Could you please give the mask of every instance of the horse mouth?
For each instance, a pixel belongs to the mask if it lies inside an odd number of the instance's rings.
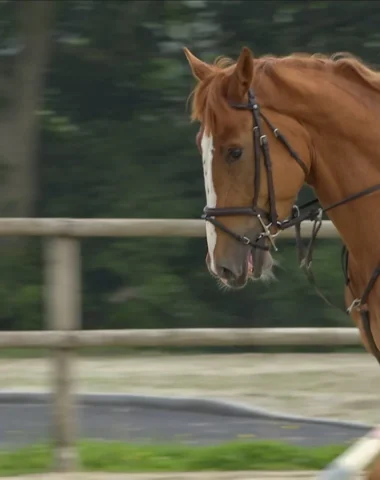
[[[250,270],[250,278],[254,279],[255,280],[259,280],[261,277],[263,273],[266,252],[260,249],[253,249],[255,250],[251,250],[249,257],[248,263],[248,267]]]
[[[240,289],[245,287],[249,280],[258,280],[262,277],[263,271],[264,259],[265,251],[255,249],[255,250],[250,249],[247,255],[246,259],[246,263],[244,267],[244,272],[239,278],[229,279],[221,277],[217,277],[220,282],[225,286],[232,289]]]
[[[248,274],[248,278],[255,280],[260,280],[264,272],[265,268],[265,257],[267,254],[267,252],[262,250],[254,249],[249,252],[248,258],[248,266],[247,270]]]
[[[249,253],[247,261],[247,275],[250,279],[250,277],[255,278],[255,277],[257,274],[257,270],[255,269],[254,254],[252,250]]]

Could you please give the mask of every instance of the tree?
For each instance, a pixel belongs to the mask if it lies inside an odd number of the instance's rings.
[[[9,1],[1,5],[2,9],[15,18],[16,30],[9,33],[7,44],[3,45],[0,66],[1,71],[0,82],[1,103],[0,118],[1,183],[0,194],[0,216],[24,217],[34,215],[38,192],[38,151],[39,119],[37,112],[43,100],[45,73],[51,53],[51,33],[54,19],[55,1],[51,0],[47,1],[39,0],[33,2],[26,0],[9,5]]]

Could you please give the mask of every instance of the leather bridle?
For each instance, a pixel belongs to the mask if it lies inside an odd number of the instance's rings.
[[[261,119],[268,125],[275,138],[282,143],[290,155],[297,163],[303,171],[306,179],[309,173],[309,169],[290,145],[285,137],[269,120],[261,111],[252,88],[248,92],[248,104],[229,104],[232,108],[251,111],[253,116],[254,162],[255,169],[254,180],[254,190],[252,206],[213,208],[205,207],[201,218],[210,223],[236,240],[254,249],[269,250],[271,245],[276,252],[275,238],[281,231],[291,227],[295,227],[296,243],[300,263],[310,283],[316,288],[317,292],[329,305],[333,305],[317,286],[311,269],[313,248],[318,233],[322,225],[323,213],[380,190],[380,183],[349,196],[324,208],[318,207],[309,208],[319,202],[317,198],[300,206],[294,205],[291,216],[284,220],[279,221],[276,206],[276,202],[268,137],[263,132]],[[380,275],[380,266],[374,270],[365,290],[360,298],[356,298],[345,312],[350,314],[354,308],[360,312],[364,328],[372,353],[380,364],[380,352],[375,343],[371,329],[367,300],[372,289]],[[230,229],[216,218],[227,216],[255,216],[259,221],[263,230],[252,240],[247,236],[239,234]],[[261,156],[266,170],[269,207],[269,213],[258,207],[260,187]],[[310,239],[306,250],[301,237],[301,225],[306,219],[314,222]],[[345,282],[349,288],[348,267],[348,251],[344,245],[342,253]],[[265,245],[265,239],[269,240],[270,246]]]
[[[274,239],[282,229],[287,228],[290,220],[279,221],[276,206],[275,192],[272,171],[272,166],[267,135],[263,134],[261,118],[263,119],[278,140],[285,146],[289,153],[299,165],[305,173],[306,178],[308,174],[308,168],[298,155],[291,147],[286,139],[277,128],[274,127],[265,115],[261,112],[252,89],[248,91],[248,104],[230,104],[232,108],[252,111],[254,123],[253,131],[254,141],[254,162],[255,166],[254,187],[254,194],[252,207],[237,207],[213,208],[205,207],[202,218],[209,222],[242,243],[255,249],[269,250],[270,247],[263,245],[262,240],[267,238],[270,242],[275,251],[277,250]],[[253,241],[246,236],[242,236],[232,231],[216,219],[216,217],[231,216],[238,216],[236,215],[255,216],[259,221],[263,230]],[[261,154],[262,154],[266,171],[269,201],[269,213],[259,208],[258,203],[260,188]],[[273,227],[276,231],[274,232],[270,231]],[[295,208],[294,213],[299,212]]]

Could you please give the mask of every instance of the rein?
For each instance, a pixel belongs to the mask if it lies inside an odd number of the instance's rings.
[[[322,225],[322,217],[323,213],[380,190],[380,183],[349,196],[342,200],[330,205],[325,208],[312,209],[303,213],[302,210],[318,202],[317,198],[298,207],[294,207],[297,214],[293,221],[289,220],[289,227],[294,225],[296,234],[296,244],[300,265],[305,274],[308,281],[315,289],[318,294],[328,305],[343,310],[329,300],[325,294],[320,290],[316,282],[311,268],[312,262],[313,247],[319,231]],[[380,365],[380,351],[376,344],[372,333],[368,303],[369,296],[380,275],[380,264],[375,268],[360,298],[356,296],[351,287],[348,273],[349,253],[347,247],[343,244],[341,254],[341,261],[346,287],[348,287],[354,299],[351,304],[343,313],[350,315],[354,309],[360,313],[361,319],[368,345],[372,354]],[[307,248],[305,249],[302,241],[301,232],[301,223],[308,219],[314,221],[312,232]]]
[[[317,286],[314,275],[311,269],[314,245],[321,226],[324,213],[380,190],[380,184],[377,184],[349,196],[324,208],[309,208],[318,202],[317,198],[300,206],[293,206],[291,217],[279,222],[275,200],[275,192],[272,171],[272,166],[267,135],[263,134],[261,118],[268,125],[276,139],[282,143],[290,155],[303,170],[307,179],[309,171],[306,165],[292,148],[285,137],[267,118],[261,111],[254,94],[253,89],[248,90],[248,104],[231,104],[232,108],[248,110],[252,112],[254,123],[253,131],[254,141],[254,159],[255,167],[253,207],[236,207],[214,208],[205,207],[201,218],[209,222],[238,241],[254,249],[269,250],[270,246],[264,245],[267,238],[274,250],[278,251],[275,242],[275,237],[283,230],[294,227],[296,236],[296,244],[299,262],[309,282],[328,305],[336,307],[321,291]],[[342,252],[342,265],[346,285],[352,293],[354,300],[344,313],[351,314],[354,309],[360,312],[361,317],[368,343],[372,353],[380,364],[380,351],[377,347],[372,334],[368,304],[368,298],[377,280],[380,276],[380,265],[375,268],[361,297],[356,297],[352,291],[348,274],[348,249],[343,245]],[[253,240],[247,236],[236,234],[215,217],[232,216],[240,215],[256,216],[260,223],[263,230]],[[269,213],[259,208],[258,203],[260,184],[261,153],[262,154],[267,176],[267,182],[269,201]],[[310,239],[306,249],[303,243],[301,233],[301,225],[306,219],[314,222]],[[270,230],[274,227],[276,229],[274,233]]]
[[[302,268],[310,284],[314,287],[321,298],[330,306],[336,307],[318,287],[313,273],[311,269],[313,257],[312,259],[314,246],[317,236],[323,222],[323,213],[327,212],[342,205],[363,197],[380,190],[380,183],[370,187],[349,196],[324,208],[316,208],[303,212],[303,210],[317,203],[319,199],[314,199],[300,206],[294,206],[293,209],[296,212],[294,218],[289,220],[286,228],[294,226],[295,230],[296,245],[300,267]],[[306,220],[314,221],[312,232],[307,248],[305,249],[302,239],[301,230],[301,223]],[[346,285],[349,285],[348,272],[348,251],[345,245],[343,245],[341,254],[342,268],[344,275]],[[366,303],[368,296],[374,285],[374,283],[369,286],[370,290],[366,294],[363,303],[363,296],[359,304],[359,299],[355,299],[353,303],[343,312],[350,314],[354,308]],[[375,281],[380,274],[380,268],[378,273],[376,273]],[[371,277],[370,284],[373,277]],[[377,268],[374,273],[377,272]]]

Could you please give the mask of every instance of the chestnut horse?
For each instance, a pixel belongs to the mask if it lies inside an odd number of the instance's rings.
[[[283,57],[266,56],[254,59],[250,50],[244,46],[236,63],[219,57],[213,65],[196,58],[186,47],[184,51],[193,75],[197,81],[192,100],[192,118],[201,124],[196,143],[202,155],[207,206],[204,211],[208,250],[206,261],[210,274],[230,288],[243,288],[249,278],[267,278],[273,264],[270,248],[275,248],[275,236],[285,228],[298,225],[305,219],[311,219],[319,227],[322,212],[327,211],[348,252],[345,298],[348,311],[359,329],[364,347],[380,362],[380,270],[380,202],[380,74],[351,55],[337,55],[331,58],[321,55],[294,54]],[[322,208],[305,213],[294,206],[298,193],[305,182],[313,188]]]

